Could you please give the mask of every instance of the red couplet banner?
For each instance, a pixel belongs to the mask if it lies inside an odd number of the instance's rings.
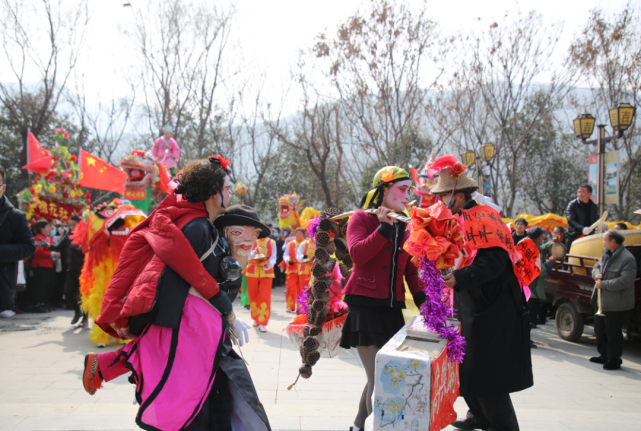
[[[439,431],[445,428],[456,420],[456,413],[453,406],[456,400],[459,396],[459,363],[450,360],[447,356],[447,346],[431,364],[432,369],[430,411],[430,431]]]
[[[69,204],[61,204],[45,199],[37,199],[35,208],[34,209],[34,216],[36,220],[44,218],[50,221],[57,219],[66,222],[68,222],[69,217],[76,214],[81,214],[83,209],[81,206],[77,207]]]
[[[461,209],[461,220],[463,225],[466,245],[468,252],[480,249],[495,247],[500,247],[506,250],[509,254],[513,254],[514,246],[510,230],[502,220],[500,214],[492,208],[486,205],[478,205],[467,210]]]

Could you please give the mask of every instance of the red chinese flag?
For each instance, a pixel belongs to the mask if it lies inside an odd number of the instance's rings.
[[[105,162],[101,159],[81,149],[80,152],[80,174],[81,172],[80,186],[102,190],[111,191],[123,194],[125,187],[125,181],[127,178],[127,174],[121,170]]]
[[[27,165],[23,166],[22,169],[26,169],[31,172],[40,173],[47,173],[50,171],[52,162],[52,157],[49,151],[43,148],[31,131],[29,129],[27,139]]]

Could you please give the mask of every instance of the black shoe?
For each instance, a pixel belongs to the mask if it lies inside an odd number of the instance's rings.
[[[599,356],[600,357],[593,357],[589,359],[590,362],[600,364],[606,364],[607,362],[608,361],[604,358]]]
[[[531,339],[530,344],[530,348],[538,348],[538,347]]]
[[[71,325],[73,325],[77,324],[81,317],[82,317],[82,313],[78,312],[76,312],[71,322]]]
[[[543,318],[545,319],[540,319],[538,320],[538,324],[543,325],[545,325],[547,323],[547,319]]]
[[[88,318],[86,314],[83,314],[82,319],[82,320],[78,326],[78,328],[87,328],[88,326]]]
[[[482,424],[477,421],[474,417],[470,417],[468,416],[465,420],[455,421],[452,425],[453,427],[464,430],[475,430],[479,429],[484,431],[489,429],[491,425],[487,424]]]
[[[621,368],[621,365],[619,364],[608,362],[607,362],[603,365],[603,369],[608,370],[617,370]]]
[[[530,323],[530,328],[533,329],[537,328],[537,324],[535,323]]]
[[[46,308],[40,305],[36,306],[35,306],[32,311],[34,313],[47,313],[48,311]]]

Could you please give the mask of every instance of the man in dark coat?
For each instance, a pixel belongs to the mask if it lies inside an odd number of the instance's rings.
[[[452,423],[455,428],[470,430],[476,429],[504,431],[519,430],[518,422],[509,394],[531,387],[533,383],[529,330],[529,316],[524,295],[521,290],[508,252],[499,246],[478,250],[473,262],[465,268],[456,270],[444,277],[446,286],[454,288],[458,306],[458,315],[466,342],[465,357],[460,367],[460,393],[468,404],[469,410],[466,418]],[[455,181],[449,181],[450,175],[441,171],[439,181],[443,185],[435,187],[437,193],[443,195],[444,202],[455,215],[462,209],[471,209],[479,204],[471,197],[475,187],[463,188],[469,183],[463,174]]]
[[[592,194],[592,187],[586,184],[579,187],[577,194],[577,198],[573,200],[569,203],[566,211],[566,215],[568,222],[566,236],[566,248],[569,253],[572,242],[580,236],[590,234],[589,227],[599,219],[599,207],[589,198]]]
[[[35,251],[34,238],[23,212],[16,210],[4,194],[6,187],[5,169],[0,166],[0,317],[10,317],[14,315],[16,285],[18,276],[18,262],[32,256]]]

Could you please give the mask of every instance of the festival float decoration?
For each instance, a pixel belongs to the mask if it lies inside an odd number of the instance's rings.
[[[146,218],[145,214],[134,206],[119,199],[114,199],[110,204],[103,203],[92,210],[84,211],[81,222],[72,236],[72,243],[80,244],[85,255],[85,261],[80,278],[81,308],[94,320],[100,315],[103,297],[112,276],[116,268],[120,254],[131,229]],[[109,344],[110,336],[97,325],[93,325],[90,335],[90,340],[100,347]]]
[[[130,201],[137,208],[146,213],[148,212],[152,196],[159,201],[163,199],[165,194],[172,194],[176,184],[171,182],[167,173],[164,167],[158,163],[152,155],[139,150],[134,150],[129,154],[124,156],[120,162],[121,169],[126,173],[124,196],[125,199]]]
[[[28,220],[44,218],[49,220],[58,219],[65,222],[74,214],[80,214],[91,200],[89,195],[82,192],[80,185],[80,174],[76,156],[69,153],[67,146],[58,146],[50,151],[44,149],[30,131],[28,137],[28,159],[30,163],[23,168],[34,172],[35,176],[31,186],[19,193],[18,198],[20,206],[24,211]],[[67,130],[61,129],[56,129],[55,137],[59,143],[70,136]]]
[[[301,209],[305,201],[300,201],[300,197],[294,192],[282,196],[278,198],[279,218],[279,228],[284,229],[288,228],[293,229],[301,227],[306,229],[309,220],[320,215],[320,212],[310,207],[306,207],[301,213]]]

